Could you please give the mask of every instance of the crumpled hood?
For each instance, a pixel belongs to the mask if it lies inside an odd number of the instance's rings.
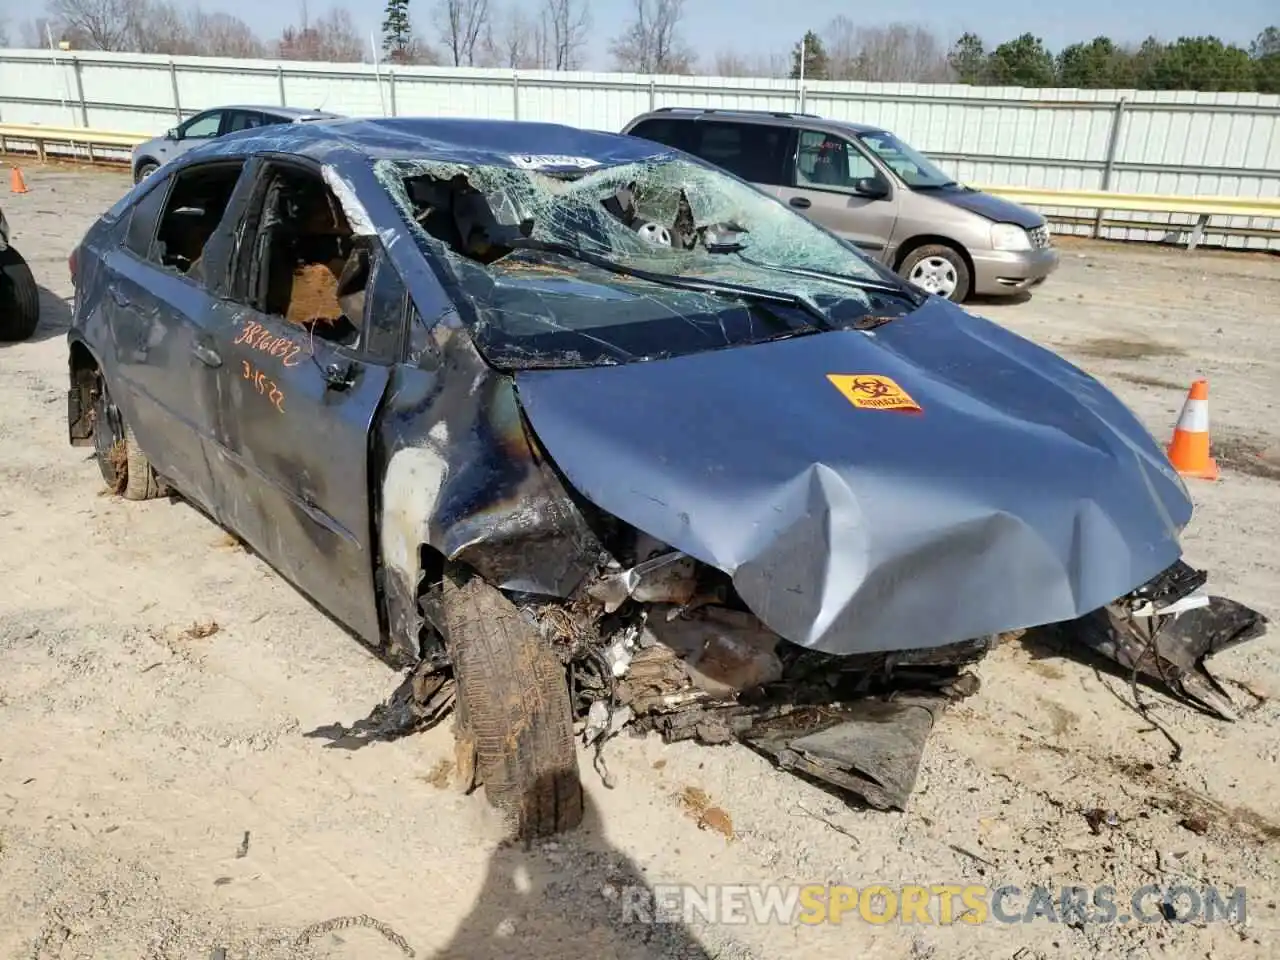
[[[989,219],[995,222],[1016,224],[1026,229],[1030,229],[1041,225],[1045,222],[1043,217],[1035,211],[1008,200],[986,192],[957,188],[933,191],[926,194]]]
[[[1181,556],[1178,535],[1193,510],[1185,487],[1156,443],[1131,413],[1098,382],[1047,350],[942,301],[932,300],[913,314],[870,332],[832,332],[663,360],[584,369],[517,372],[517,390],[535,433],[569,480],[588,500],[634,526],[731,575],[741,597],[767,625],[796,644],[835,654],[923,648],[1085,615],[1149,580]],[[917,411],[856,406],[829,377],[890,377],[920,407]]]

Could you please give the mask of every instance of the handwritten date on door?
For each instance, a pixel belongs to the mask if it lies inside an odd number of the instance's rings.
[[[242,361],[243,378],[253,383],[259,394],[267,397],[269,401],[279,412],[284,413],[283,406],[284,394],[274,381],[267,377],[262,371],[255,368],[247,361]]]
[[[233,342],[237,345],[245,345],[254,350],[280,360],[285,367],[297,366],[302,361],[297,358],[303,348],[288,337],[273,335],[257,321],[246,321],[241,330]]]

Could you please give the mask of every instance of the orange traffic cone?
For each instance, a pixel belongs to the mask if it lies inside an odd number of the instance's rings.
[[[10,187],[12,194],[23,194],[29,192],[21,172],[15,165],[11,170]]]
[[[1192,384],[1167,451],[1170,461],[1181,476],[1211,480],[1219,478],[1219,467],[1210,454],[1208,383],[1207,379],[1197,379]]]

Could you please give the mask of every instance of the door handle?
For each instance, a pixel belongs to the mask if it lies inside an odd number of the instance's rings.
[[[790,198],[789,203],[790,205],[797,208],[804,209],[811,207],[811,202],[808,198],[800,196]]]
[[[197,358],[203,363],[212,368],[217,368],[222,364],[222,360],[217,351],[207,344],[197,341],[193,346],[192,351]]]
[[[130,303],[127,297],[114,285],[108,285],[108,293],[113,302],[120,307],[129,307]]]

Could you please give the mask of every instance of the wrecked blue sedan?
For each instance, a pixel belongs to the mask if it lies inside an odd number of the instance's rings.
[[[583,813],[575,736],[597,747],[624,726],[716,742],[739,740],[879,807],[902,807],[938,704],[974,688],[966,668],[1002,633],[1045,624],[1074,624],[1093,649],[1212,700],[1199,659],[1262,628],[1258,615],[1198,595],[1204,577],[1180,562],[1179,532],[1192,515],[1187,490],[1158,445],[1111,392],[1053,353],[905,283],[842,240],[741,181],[687,155],[639,139],[534,123],[384,119],[323,122],[231,135],[189,152],[134,188],[92,227],[71,259],[77,295],[70,341],[69,440],[94,447],[105,483],[130,500],[176,494],[206,512],[408,676],[368,720],[333,734],[347,745],[432,724],[454,709],[461,771],[528,836],[575,826]],[[1162,631],[1181,631],[1177,651],[1152,646]]]

